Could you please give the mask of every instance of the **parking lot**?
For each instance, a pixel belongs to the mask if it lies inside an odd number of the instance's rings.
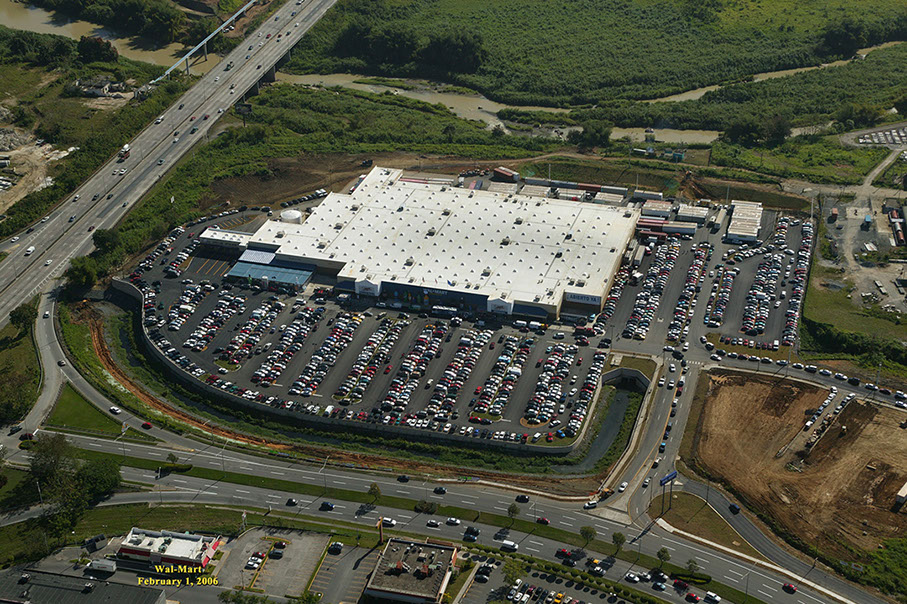
[[[329,285],[310,283],[298,292],[265,290],[245,282],[228,284],[222,279],[236,258],[198,245],[195,234],[211,224],[224,225],[256,220],[257,214],[222,215],[202,224],[174,230],[141,264],[129,278],[143,291],[146,328],[152,341],[183,370],[219,389],[252,402],[311,415],[442,432],[473,438],[543,445],[568,443],[580,432],[600,382],[612,336],[666,343],[686,351],[690,327],[696,320],[723,334],[750,334],[769,342],[791,343],[795,334],[808,266],[813,227],[768,211],[763,214],[763,245],[729,245],[704,226],[695,236],[648,243],[650,250],[637,269],[622,268],[600,314],[578,320],[579,326],[531,324],[455,310],[437,316],[391,308],[388,300],[367,308],[333,300]]]
[[[321,601],[340,604],[358,601],[363,591],[369,575],[374,569],[379,552],[374,549],[369,549],[360,547],[344,546],[340,551],[334,550],[329,550],[312,584],[311,591],[322,594]]]
[[[251,586],[254,580],[254,587],[274,595],[300,594],[316,569],[321,554],[329,540],[327,535],[299,531],[268,529],[253,529],[244,533],[226,547],[227,555],[218,566],[217,577],[220,584],[228,586],[239,585]]]

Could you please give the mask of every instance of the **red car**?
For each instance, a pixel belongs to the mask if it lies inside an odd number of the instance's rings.
[[[149,422],[145,422],[142,424],[142,428],[147,430],[152,428],[152,424]]]
[[[692,592],[691,592],[686,595],[686,600],[692,602],[699,602],[702,600],[699,596]]]
[[[387,374],[391,371],[392,367],[392,365],[388,365],[385,369],[383,373],[386,374]]]
[[[579,366],[582,364],[583,360],[583,358],[582,357],[578,357],[576,363],[577,366]]]
[[[679,579],[675,579],[673,583],[674,588],[678,590],[684,591],[688,589],[688,584],[685,582]]]
[[[555,555],[560,558],[566,557],[570,557],[570,552],[564,548],[558,549]]]
[[[547,525],[549,524],[549,520],[547,518],[543,517],[538,517],[536,521],[538,523],[543,525]]]
[[[206,114],[203,116],[203,120],[207,120],[210,116],[210,114]]]
[[[787,583],[783,585],[783,587],[784,591],[792,594],[797,592],[797,588],[794,584]]]
[[[195,120],[196,118],[196,116],[192,116],[190,119],[190,122]]]

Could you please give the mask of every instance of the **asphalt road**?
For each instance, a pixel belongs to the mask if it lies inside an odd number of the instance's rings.
[[[462,539],[467,522],[455,526],[447,525],[445,518],[392,508],[331,500],[336,505],[332,511],[320,511],[323,498],[297,495],[293,493],[188,477],[172,476],[159,481],[154,481],[154,475],[144,470],[124,468],[123,475],[126,480],[155,483],[155,491],[116,495],[102,505],[151,502],[168,503],[215,504],[242,506],[316,516],[373,527],[380,517],[395,519],[397,530],[417,533],[439,538]],[[717,576],[748,577],[750,594],[767,601],[781,595],[780,586],[790,579],[729,558],[725,558],[701,547],[649,532],[637,539],[628,542],[624,549],[654,556],[656,551],[663,546],[669,547],[675,560],[682,562],[691,558],[696,558],[705,571]],[[565,544],[536,535],[487,525],[473,524],[481,529],[478,544],[494,547],[505,539],[518,542],[520,552],[551,561],[557,561],[555,554]],[[650,569],[617,559],[604,576],[619,581],[628,571],[641,572]],[[834,601],[802,585],[793,601],[808,604]],[[0,520],[0,525],[6,525],[40,515],[41,508],[33,508],[26,512],[10,515]],[[655,596],[668,601],[680,602],[681,598],[671,590]],[[452,489],[445,499],[459,499],[465,503],[463,489]],[[487,490],[481,489],[476,492],[477,510],[491,495],[479,496]],[[594,520],[600,534],[607,538],[607,529]],[[439,520],[440,527],[430,527],[426,524],[429,519]],[[285,505],[289,497],[297,499],[297,507]],[[383,484],[379,481],[385,494],[393,484]],[[643,584],[639,588],[648,591],[653,591]],[[336,479],[328,478],[328,484],[336,483]],[[195,457],[197,465],[203,464]]]
[[[205,75],[162,115],[162,123],[149,125],[130,142],[131,156],[121,163],[112,158],[70,196],[49,214],[47,221],[35,223],[33,233],[21,234],[18,242],[5,241],[0,250],[10,252],[0,272],[0,325],[5,324],[11,310],[41,291],[46,282],[63,273],[71,257],[88,253],[93,247],[90,228],[109,228],[116,224],[166,172],[198,142],[203,139],[222,113],[254,86],[279,59],[317,22],[336,0],[307,0],[301,7],[289,2],[220,62],[225,66],[232,60],[235,66],[229,71],[219,65]],[[32,245],[35,252],[27,256],[24,251]],[[122,167],[128,170],[124,176],[117,173]],[[197,133],[189,134],[192,127],[198,127]]]

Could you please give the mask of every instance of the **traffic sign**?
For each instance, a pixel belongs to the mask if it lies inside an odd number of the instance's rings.
[[[660,482],[660,486],[664,486],[668,483],[675,479],[677,477],[677,473],[676,471],[672,471],[661,479]]]

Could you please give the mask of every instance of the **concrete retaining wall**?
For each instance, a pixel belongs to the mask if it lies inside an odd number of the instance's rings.
[[[204,382],[187,373],[169,358],[151,341],[143,323],[141,329],[142,333],[141,344],[145,353],[165,366],[174,376],[177,381],[192,389],[240,411],[266,414],[275,418],[288,419],[295,424],[330,432],[341,432],[354,431],[361,434],[378,435],[388,438],[400,438],[436,444],[446,442],[459,446],[465,446],[480,449],[495,448],[515,455],[534,455],[538,454],[564,456],[572,452],[585,436],[585,431],[592,422],[584,422],[583,433],[569,446],[536,446],[485,439],[465,438],[459,435],[425,431],[404,426],[388,426],[378,423],[345,421],[271,407],[236,396]],[[603,374],[602,383],[629,380],[644,391],[649,387],[649,379],[638,370],[619,367]],[[136,303],[141,315],[143,306],[142,292],[129,282],[113,279],[111,285],[112,290],[123,294]],[[587,418],[591,420],[594,411],[591,407]],[[519,426],[520,430],[532,432],[532,429]]]

